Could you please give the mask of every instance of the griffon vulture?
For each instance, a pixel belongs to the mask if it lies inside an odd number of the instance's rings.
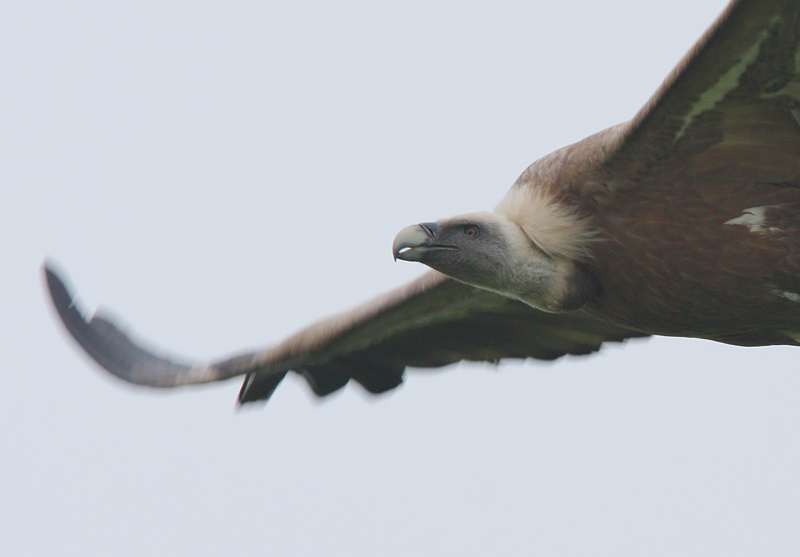
[[[244,375],[239,402],[266,401],[289,370],[302,375],[319,397],[332,393],[353,379],[374,394],[399,386],[405,367],[438,367],[462,360],[498,361],[505,358],[555,359],[566,354],[590,354],[607,342],[648,335],[697,337],[737,345],[800,345],[800,3],[795,0],[734,0],[634,118],[534,161],[493,211],[471,213],[407,227],[399,232],[392,248],[397,259],[420,262],[434,269],[408,285],[304,329],[276,346],[211,363],[186,363],[146,351],[100,315],[86,321],[60,277],[48,266],[46,275],[53,303],[67,330],[95,361],[118,378],[137,384],[161,388],[217,381]]]

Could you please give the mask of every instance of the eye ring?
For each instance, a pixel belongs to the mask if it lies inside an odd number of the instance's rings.
[[[477,238],[480,234],[480,230],[477,226],[473,225],[466,225],[463,230],[463,234],[468,238],[472,239]]]

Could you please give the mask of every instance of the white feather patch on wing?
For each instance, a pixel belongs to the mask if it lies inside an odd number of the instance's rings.
[[[529,186],[513,187],[493,211],[504,216],[519,226],[530,240],[540,249],[550,256],[578,260],[586,260],[591,258],[591,243],[597,240],[597,232],[586,218],[581,217],[574,208],[567,206],[555,199],[542,189]]]
[[[800,294],[795,293],[793,292],[785,291],[780,293],[780,295],[785,298],[791,301],[796,303],[800,303]]]
[[[772,206],[762,206],[760,207],[753,207],[744,209],[742,216],[726,221],[724,225],[735,225],[746,226],[750,232],[763,234],[779,232],[778,228],[766,226],[766,210]]]

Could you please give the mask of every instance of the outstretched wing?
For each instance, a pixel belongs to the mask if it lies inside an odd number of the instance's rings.
[[[612,190],[635,186],[641,177],[652,172],[675,179],[676,173],[696,183],[705,183],[712,187],[733,180],[755,183],[797,183],[800,175],[800,2],[794,0],[734,0],[712,26],[671,73],[656,93],[629,123],[610,130],[604,136],[605,167],[613,172],[607,184]]]
[[[94,360],[112,374],[131,383],[156,387],[169,387],[218,381],[246,374],[239,398],[241,403],[268,399],[287,372],[293,371],[303,376],[317,396],[324,396],[340,389],[352,378],[373,394],[383,392],[400,385],[405,367],[439,367],[462,360],[497,361],[507,358],[531,358],[550,360],[569,354],[589,354],[599,349],[603,342],[646,335],[601,321],[583,312],[552,314],[539,311],[519,302],[461,284],[435,272],[429,272],[413,282],[344,313],[323,320],[295,334],[276,346],[211,363],[183,362],[146,350],[132,340],[113,323],[99,314],[87,321],[60,277],[48,265],[45,275],[55,308],[69,333]]]
[[[607,129],[550,154],[532,164],[518,179],[517,186],[542,187],[569,193],[574,202],[596,211],[597,204],[615,203],[606,196],[621,192],[632,192],[665,200],[682,188],[696,198],[711,198],[727,211],[740,215],[743,208],[760,205],[761,185],[800,186],[800,3],[796,0],[733,0],[709,29],[689,51],[632,120]],[[627,198],[625,204],[635,203],[637,199]]]

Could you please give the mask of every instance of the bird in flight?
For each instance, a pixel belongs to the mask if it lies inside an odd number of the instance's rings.
[[[694,337],[743,346],[800,345],[800,3],[795,0],[734,0],[632,119],[549,154],[528,166],[496,208],[409,226],[398,233],[393,246],[394,258],[422,263],[433,269],[405,286],[312,325],[271,347],[212,362],[183,361],[146,350],[99,313],[88,320],[52,264],[45,264],[45,275],[54,306],[71,337],[103,368],[129,383],[164,388],[244,377],[239,403],[266,401],[289,371],[302,375],[317,396],[329,395],[353,379],[373,394],[397,388],[407,367],[438,367],[464,360],[496,362],[508,358],[552,359],[595,352],[604,343],[651,335]]]

